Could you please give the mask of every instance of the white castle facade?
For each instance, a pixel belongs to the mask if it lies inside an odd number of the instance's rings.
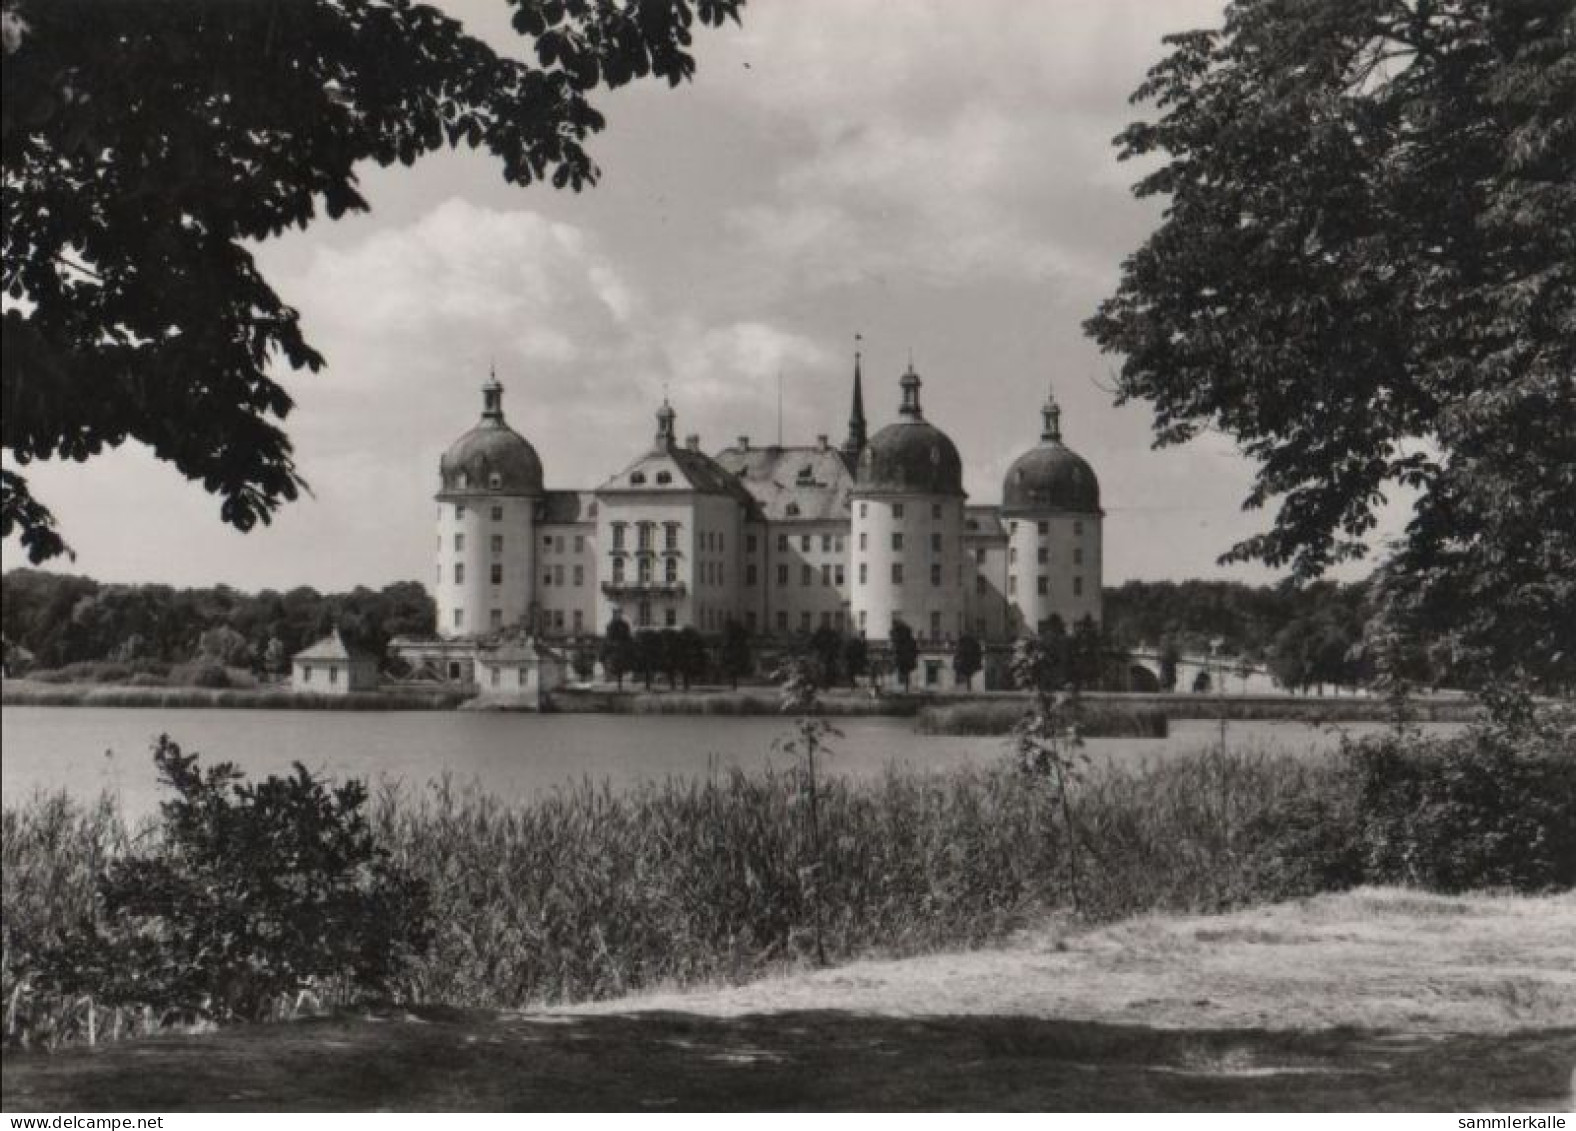
[[[961,457],[950,438],[922,414],[920,376],[911,368],[901,376],[897,419],[869,436],[864,412],[861,363],[856,355],[848,432],[842,445],[758,446],[745,436],[713,455],[693,436],[678,438],[675,410],[664,400],[650,447],[593,490],[547,489],[540,459],[530,442],[506,423],[496,376],[484,386],[482,420],[452,445],[439,462],[435,585],[439,632],[451,657],[459,645],[522,632],[544,642],[590,640],[619,618],[635,630],[691,627],[718,637],[732,620],[758,638],[789,639],[824,627],[884,643],[899,620],[912,630],[925,654],[947,653],[963,633],[1000,645],[1056,616],[1070,628],[1085,617],[1101,618],[1102,522],[1098,482],[1088,463],[1064,444],[1054,397],[1043,404],[1041,433],[1007,470],[1000,505],[970,505],[963,489]]]

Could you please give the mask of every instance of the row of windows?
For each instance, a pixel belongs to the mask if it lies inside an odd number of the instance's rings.
[[[490,517],[492,521],[502,521],[504,517],[504,507],[500,505],[494,505],[490,507]],[[456,504],[454,508],[454,516],[456,520],[462,520],[467,512],[466,504]]]
[[[827,533],[819,536],[821,551],[827,553],[843,553],[845,548],[844,535]],[[809,534],[801,534],[798,538],[800,553],[811,553],[817,536]],[[791,546],[790,535],[779,532],[777,539],[777,550],[781,553],[790,552]],[[752,536],[747,539],[747,550],[752,553],[755,549],[755,540]]]
[[[1041,537],[1046,537],[1049,533],[1049,525],[1047,521],[1041,520],[1036,523],[1037,534]],[[1084,533],[1084,522],[1080,520],[1073,520],[1073,533],[1075,537],[1082,537]],[[1009,534],[1016,534],[1020,523],[1016,519],[1008,523]]]
[[[839,563],[822,563],[818,568],[805,562],[800,569],[800,586],[807,587],[814,586],[819,578],[820,585],[842,587],[846,582],[845,567]],[[777,587],[785,587],[789,585],[791,576],[791,566],[786,563],[779,563],[777,567]],[[758,579],[757,568],[753,565],[746,567],[746,585],[756,585]]]
[[[504,537],[500,534],[495,534],[490,537],[490,549],[493,554],[501,554],[504,549]],[[453,535],[453,545],[455,553],[464,553],[466,546],[466,538],[464,532],[458,532]],[[441,550],[442,539],[440,535],[439,544]]]
[[[1036,579],[1036,590],[1038,595],[1047,597],[1050,593],[1049,580],[1046,575],[1039,575]],[[1076,575],[1073,579],[1073,596],[1083,596],[1083,578]],[[1008,575],[1008,594],[1013,596],[1017,594],[1018,580],[1017,575]],[[979,593],[985,593],[984,579],[980,578]]]
[[[1046,565],[1049,561],[1049,547],[1040,544],[1037,548],[1037,563]],[[1084,561],[1083,547],[1074,547],[1072,553],[1072,560],[1074,564],[1082,565]],[[1018,547],[1009,547],[1009,563],[1015,565],[1018,561]],[[979,561],[983,561],[983,551],[980,551]]]
[[[567,541],[563,535],[543,534],[543,551],[563,554],[566,549]],[[586,535],[578,534],[573,537],[573,548],[575,554],[584,554],[586,547]]]
[[[622,522],[612,522],[612,551],[621,551],[627,549],[627,530],[632,524],[635,528],[638,550],[652,550],[655,544],[655,531],[659,524],[653,521],[642,521],[633,524]],[[662,526],[664,534],[664,550],[678,552],[681,524],[677,522],[663,522]],[[704,531],[699,534],[701,550],[724,550],[724,534],[719,531]],[[577,539],[577,551],[583,548],[581,540]]]
[[[900,519],[905,517],[906,508],[904,503],[898,502],[891,504],[891,513],[893,518]],[[933,502],[930,509],[931,519],[936,520],[943,519],[943,504]],[[868,503],[861,501],[859,505],[859,517],[863,518],[868,516]]]
[[[566,575],[565,567],[561,564],[554,564],[549,568],[545,568],[543,572],[543,586],[564,586]],[[572,566],[572,586],[577,587],[583,587],[585,583],[585,567],[579,563]]]
[[[565,610],[556,609],[543,614],[551,628],[562,632],[566,627]],[[583,610],[575,609],[572,613],[572,621],[573,631],[577,634],[584,632],[585,622]],[[494,608],[489,611],[489,626],[493,629],[503,628],[503,609]],[[457,605],[452,612],[452,624],[455,629],[463,629],[465,625],[465,610]]]

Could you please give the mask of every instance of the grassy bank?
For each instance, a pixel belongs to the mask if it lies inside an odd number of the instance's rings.
[[[259,688],[146,687],[108,684],[44,683],[11,678],[0,685],[0,703],[9,706],[52,706],[142,708],[231,708],[273,710],[333,710],[348,711],[437,710],[452,709],[467,697],[460,692],[438,689],[392,689],[336,695],[303,693],[280,687]]]
[[[1004,764],[942,775],[893,770],[877,780],[823,779],[818,797],[820,856],[807,826],[804,781],[795,773],[672,779],[623,792],[588,784],[520,805],[444,781],[426,789],[389,789],[376,798],[373,830],[392,858],[430,892],[433,932],[426,951],[402,969],[393,987],[401,999],[461,1006],[511,1007],[612,997],[656,985],[741,980],[810,960],[814,895],[824,904],[824,945],[832,961],[973,947],[1071,908],[1066,839],[1044,784]],[[1399,883],[1447,891],[1487,887],[1539,890],[1576,884],[1576,753],[1569,735],[1519,740],[1474,733],[1441,739],[1387,736],[1318,762],[1256,752],[1206,753],[1144,765],[1099,764],[1071,791],[1084,918],[1103,921],[1142,912],[1210,912],[1370,883]],[[108,859],[125,854],[133,842],[112,809],[45,797],[5,808],[3,830],[3,992],[12,1038],[77,1040],[88,1023],[81,997],[54,996],[42,960],[52,939],[104,913],[93,892]],[[97,1031],[155,1023],[128,1003],[102,1003]],[[316,1001],[348,1000],[346,986],[319,984]],[[142,836],[138,851],[156,851],[157,836]]]
[[[776,716],[782,714],[782,691],[776,686],[742,687],[738,689],[648,690],[636,686],[625,688],[561,689],[552,693],[552,709],[566,713],[593,713],[631,715]],[[866,690],[831,689],[822,693],[820,701],[823,713],[841,717],[862,716],[913,717],[930,699],[920,694],[886,694],[875,698]]]

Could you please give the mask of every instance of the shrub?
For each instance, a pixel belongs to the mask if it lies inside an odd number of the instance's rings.
[[[1390,734],[1349,745],[1343,754],[1355,796],[1363,875],[1368,882],[1411,884],[1449,893],[1488,886],[1533,891],[1576,886],[1576,724],[1555,715],[1512,728],[1485,724],[1448,738],[1430,739]]]
[[[39,956],[40,980],[63,996],[89,996],[103,1006],[150,1010],[157,1016],[195,1016],[219,1021],[262,1018],[311,985],[343,997],[389,992],[406,962],[423,951],[428,936],[425,889],[392,863],[376,842],[364,812],[367,790],[355,780],[330,790],[297,762],[293,775],[248,784],[228,762],[200,770],[197,757],[161,736],[153,754],[161,779],[177,796],[161,805],[160,839],[151,851],[125,854],[111,862],[98,879],[94,914],[81,917]]]

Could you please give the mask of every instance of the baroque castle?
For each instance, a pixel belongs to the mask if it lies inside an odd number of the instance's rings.
[[[963,633],[1000,645],[1056,616],[1066,625],[1101,616],[1102,520],[1098,482],[1091,466],[1064,443],[1054,395],[1043,404],[1040,436],[1009,466],[999,505],[970,505],[963,488],[962,461],[953,441],[923,414],[920,377],[911,366],[901,377],[897,418],[871,435],[867,430],[860,356],[855,357],[848,433],[840,445],[760,446],[746,437],[711,456],[693,434],[680,440],[674,407],[663,400],[652,443],[616,474],[592,490],[547,489],[538,452],[504,420],[502,387],[494,374],[483,388],[482,419],[448,448],[438,467],[436,589],[440,639],[432,649],[409,649],[458,678],[474,678],[458,659],[467,644],[520,632],[547,643],[597,637],[615,617],[637,630],[691,627],[715,637],[733,620],[758,637],[784,639],[825,627],[883,644],[899,620],[911,628],[926,656],[921,682],[949,682],[940,659]]]

